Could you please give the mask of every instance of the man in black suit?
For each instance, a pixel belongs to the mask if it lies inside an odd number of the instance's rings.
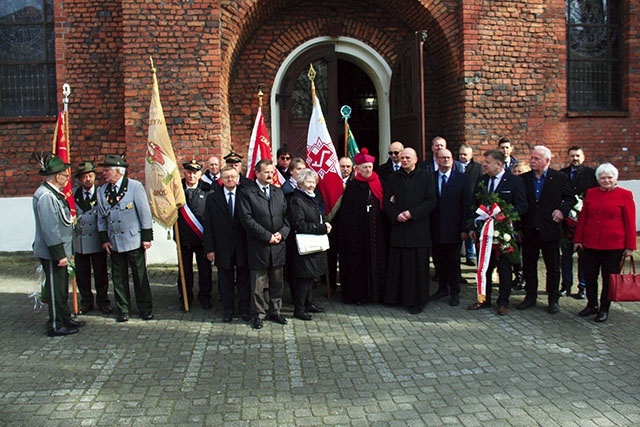
[[[442,137],[436,135],[431,142],[432,157],[421,162],[419,166],[431,172],[437,171],[439,167],[437,160],[437,152],[443,149],[447,149],[447,141]],[[461,163],[455,160],[453,164],[453,169],[460,172],[464,172]]]
[[[186,198],[186,204],[179,209],[178,226],[180,239],[179,243],[181,251],[187,298],[189,306],[193,300],[194,275],[193,262],[194,254],[198,270],[198,299],[203,309],[208,309],[212,307],[211,301],[212,279],[211,262],[206,258],[203,248],[203,228],[205,203],[211,187],[205,182],[200,180],[202,165],[195,160],[183,163],[183,178],[182,183]],[[181,305],[184,305],[181,281],[181,274],[178,274],[177,286]]]
[[[518,162],[517,158],[516,158],[511,155],[514,148],[509,138],[507,137],[501,137],[498,143],[498,147],[503,153],[505,157],[505,161],[504,166],[505,171],[511,172],[513,168]]]
[[[215,263],[218,271],[218,287],[223,310],[222,320],[226,323],[231,322],[236,311],[234,299],[234,284],[237,290],[238,305],[237,310],[244,321],[250,320],[251,293],[247,255],[246,232],[240,223],[239,210],[243,194],[237,183],[239,178],[238,172],[232,166],[225,166],[221,172],[221,180],[223,184],[223,188],[210,193],[206,200],[204,227],[204,250],[209,261]]]
[[[469,176],[461,172],[452,170],[454,160],[451,152],[447,148],[437,151],[438,171],[433,173],[436,189],[436,205],[430,216],[432,248],[432,254],[434,265],[438,272],[439,289],[429,298],[434,301],[449,295],[449,306],[459,306],[460,276],[460,256],[461,242],[468,238],[467,221],[470,209],[471,197],[471,189],[468,183]]]
[[[498,149],[485,152],[482,167],[484,174],[479,180],[476,194],[480,189],[478,185],[482,184],[491,193],[497,193],[498,197],[514,207],[515,211],[521,216],[526,212],[528,207],[523,183],[520,178],[509,173],[504,170],[504,154]],[[497,302],[497,314],[502,315],[508,314],[508,307],[512,284],[512,265],[507,257],[492,249],[486,273],[486,300],[482,303],[476,302],[468,307],[469,310],[476,310],[491,307],[492,271],[497,268],[499,280],[499,288]],[[474,241],[477,237],[475,231],[471,231],[470,234]],[[517,231],[518,223],[514,223],[514,230]],[[476,197],[474,206],[480,205]]]
[[[247,245],[253,303],[256,314],[253,323],[253,329],[261,329],[265,318],[284,325],[288,321],[281,315],[282,295],[284,286],[283,273],[283,267],[286,261],[285,241],[290,231],[290,227],[287,217],[287,204],[284,194],[281,189],[271,184],[275,173],[275,167],[272,161],[267,159],[262,159],[255,166],[257,185],[245,189],[241,203],[240,220],[247,233]]]
[[[594,169],[584,165],[585,157],[584,153],[581,147],[577,146],[571,146],[568,151],[569,166],[560,170],[569,177],[574,194],[582,199],[589,188],[597,187],[598,185]],[[566,237],[561,240],[561,267],[562,277],[561,296],[571,295],[571,290],[573,282],[573,244],[572,240],[573,232],[567,229],[564,223]],[[578,293],[574,296],[578,299],[585,299],[586,295],[586,286],[583,275],[583,261],[582,254],[583,250],[581,248],[577,250],[578,258]]]
[[[568,214],[574,203],[574,198],[569,179],[564,173],[550,168],[551,152],[546,146],[536,146],[532,151],[530,159],[531,171],[521,175],[525,185],[528,207],[522,221],[523,235],[523,271],[526,295],[525,300],[516,307],[521,310],[527,309],[536,305],[538,286],[537,266],[541,251],[546,269],[546,289],[548,296],[548,312],[553,315],[559,311],[558,301],[560,294],[559,290],[560,274],[560,260],[559,243],[562,236],[561,222]]]
[[[220,177],[220,162],[217,156],[212,156],[208,158],[206,164],[206,168],[200,179],[203,183],[207,184],[212,188],[216,190],[221,187],[218,181]],[[206,186],[202,187],[206,189]]]
[[[388,179],[389,175],[401,168],[400,157],[400,153],[404,148],[403,142],[396,141],[389,145],[388,153],[389,157],[386,163],[382,164],[377,171],[379,178],[385,181]]]
[[[474,194],[476,187],[482,173],[482,168],[481,164],[475,161],[473,157],[473,149],[471,146],[464,144],[459,148],[459,162],[461,165],[465,174],[469,175],[469,179],[468,181],[471,189],[472,199]],[[476,266],[474,244],[471,238],[467,238],[465,241],[465,253],[466,265],[471,266]]]

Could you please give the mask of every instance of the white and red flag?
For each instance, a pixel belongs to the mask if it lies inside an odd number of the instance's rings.
[[[319,100],[315,93],[315,87],[312,80],[312,98],[313,108],[308,131],[307,144],[307,156],[306,160],[307,166],[315,171],[319,177],[318,187],[323,197],[325,203],[327,216],[331,219],[340,206],[340,202],[344,187],[343,183],[339,170],[339,166],[337,154],[331,138],[328,131]]]
[[[70,164],[70,158],[69,147],[67,114],[62,110],[58,115],[53,142],[53,153],[61,159],[66,164]],[[69,179],[65,187],[61,190],[65,197],[68,203],[72,217],[76,216],[75,200],[74,200],[72,184],[72,179]],[[72,176],[70,167],[67,171],[71,177]]]
[[[162,107],[160,100],[158,84],[155,69],[152,64],[153,76],[152,98],[150,102],[148,136],[145,170],[146,188],[153,218],[160,224],[167,228],[173,226],[178,217],[178,209],[185,205],[186,200],[178,167],[168,132]]]
[[[247,165],[247,172],[246,176],[251,180],[255,180],[255,166],[260,160],[265,159],[273,160],[272,147],[267,127],[262,113],[262,109],[260,105],[257,113],[249,145]],[[284,183],[284,178],[279,172],[277,175],[278,182],[273,182],[273,185],[280,186]]]

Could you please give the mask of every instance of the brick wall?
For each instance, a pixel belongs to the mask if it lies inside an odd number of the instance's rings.
[[[54,0],[58,87],[67,82],[72,85],[70,126],[73,160],[100,158],[106,153],[127,151],[133,176],[143,180],[143,157],[145,152],[151,77],[149,55],[154,57],[165,115],[178,160],[225,153],[233,142],[235,150],[245,151],[256,109],[256,88],[263,82],[267,100],[274,77],[284,58],[301,43],[318,36],[339,35],[355,38],[374,48],[392,66],[402,43],[413,31],[428,30],[425,48],[427,139],[437,134],[445,136],[454,148],[465,142],[482,148],[493,147],[499,136],[508,135],[516,142],[519,157],[528,158],[527,147],[546,143],[557,156],[555,167],[563,163],[567,146],[581,144],[592,163],[611,160],[622,170],[621,179],[640,178],[640,155],[634,144],[640,133],[638,117],[640,78],[637,0],[626,2],[624,32],[625,86],[624,105],[627,112],[608,116],[567,114],[566,105],[565,0],[515,2],[499,0],[378,0],[362,1],[226,0],[165,0],[161,2],[75,1]],[[29,195],[41,180],[29,158],[34,150],[49,149],[55,122],[53,118],[0,120],[0,197]],[[269,106],[265,103],[265,115],[270,118]]]

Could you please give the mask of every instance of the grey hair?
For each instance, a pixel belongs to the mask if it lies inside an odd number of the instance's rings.
[[[609,163],[604,163],[600,165],[596,168],[595,174],[596,178],[600,178],[600,176],[607,173],[612,175],[616,181],[617,181],[619,174],[618,170],[613,164]]]
[[[544,146],[540,145],[538,146],[536,146],[532,149],[535,151],[539,151],[543,153],[543,157],[546,159],[550,160],[552,158],[552,154],[551,150]]]
[[[308,177],[312,177],[316,182],[317,185],[318,179],[318,174],[314,171],[311,169],[307,168],[300,171],[300,172],[296,181],[299,186],[302,186],[304,182]]]
[[[111,169],[119,174],[123,176],[126,174],[126,168],[119,166],[112,166]]]

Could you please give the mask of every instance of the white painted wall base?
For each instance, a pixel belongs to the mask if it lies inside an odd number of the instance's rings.
[[[18,252],[31,251],[35,230],[35,225],[32,208],[32,197],[17,197],[15,198],[0,198],[0,252]],[[154,239],[152,247],[147,254],[147,260],[149,264],[177,264],[177,254],[175,242],[167,239],[167,230],[154,222]],[[631,181],[620,181],[619,186],[633,191],[636,204],[636,230],[640,230],[640,179]]]

